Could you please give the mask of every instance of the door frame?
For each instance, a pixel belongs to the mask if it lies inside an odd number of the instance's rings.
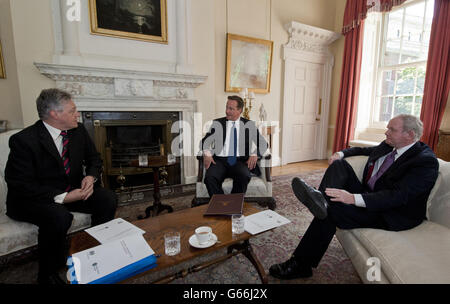
[[[284,77],[283,100],[283,114],[281,126],[282,145],[281,162],[282,165],[287,164],[289,144],[293,139],[288,137],[288,129],[289,121],[287,121],[289,107],[287,105],[289,101],[288,98],[289,94],[286,94],[293,82],[289,82],[289,78],[288,73],[294,62],[305,62],[319,64],[323,65],[322,74],[322,84],[320,90],[320,95],[322,98],[322,105],[320,117],[317,155],[317,159],[327,159],[327,144],[329,113],[332,71],[334,64],[334,57],[327,46],[341,36],[340,34],[326,30],[295,22],[291,22],[287,26],[291,36],[289,42],[282,47],[282,57],[284,61]]]

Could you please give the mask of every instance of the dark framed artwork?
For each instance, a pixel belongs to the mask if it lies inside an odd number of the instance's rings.
[[[92,34],[131,39],[168,44],[167,25],[167,5],[166,0],[89,0],[90,18],[91,32]]]

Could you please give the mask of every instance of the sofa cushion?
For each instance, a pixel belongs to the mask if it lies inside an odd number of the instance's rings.
[[[438,159],[439,163],[439,174],[436,183],[431,192],[427,202],[427,217],[429,220],[450,228],[450,162],[448,162]]]
[[[4,175],[4,171],[9,154],[10,149],[9,148],[9,140],[10,136],[20,131],[21,131],[21,129],[17,129],[15,130],[11,130],[6,132],[0,133],[0,175]]]
[[[0,256],[2,256],[26,248],[37,245],[38,227],[32,224],[13,220],[6,216],[5,215],[3,223],[0,224]],[[71,226],[69,230],[69,233],[84,229],[90,226],[91,216],[88,214],[73,212],[74,218]]]
[[[450,230],[444,226],[428,221],[424,221],[421,225],[409,230],[396,232],[374,229],[358,229],[346,230],[354,235],[369,253],[372,257],[376,257],[380,259],[382,271],[389,279],[390,283],[450,283],[450,261],[449,257],[450,247]]]
[[[5,214],[6,210],[6,203],[7,187],[6,183],[2,175],[0,173],[0,223],[2,223],[3,222],[5,217],[7,216]]]
[[[272,190],[270,183],[264,183],[263,179],[258,177],[252,177],[249,183],[247,188],[247,192],[245,193],[245,197],[264,197],[271,196]],[[206,186],[203,182],[196,182],[196,197],[201,198],[205,198],[209,197],[209,195]],[[230,194],[232,189],[233,183],[233,179],[229,178],[226,178],[222,185],[225,194]]]

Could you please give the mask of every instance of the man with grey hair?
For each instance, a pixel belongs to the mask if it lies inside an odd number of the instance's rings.
[[[114,218],[117,202],[116,195],[111,191],[100,187],[99,182],[102,166],[102,161],[92,141],[83,125],[78,123],[79,114],[70,94],[58,89],[44,89],[36,100],[37,109],[40,120],[12,136],[9,142],[10,152],[5,171],[5,179],[8,185],[7,203],[7,215],[15,220],[28,222],[39,226],[38,242],[39,260],[38,282],[43,284],[64,283],[57,273],[65,264],[68,250],[66,236],[73,219],[72,211],[92,214],[92,225],[98,225]]]
[[[330,165],[325,173],[318,190],[314,189],[298,178],[293,178],[292,185],[294,194],[315,216],[290,259],[283,263],[272,265],[269,270],[272,276],[282,279],[290,279],[312,276],[312,269],[317,267],[336,231],[336,227],[342,229],[365,228],[373,228],[397,231],[410,229],[420,224],[426,217],[426,202],[438,175],[438,162],[434,153],[427,145],[419,141],[423,128],[422,123],[417,117],[410,115],[398,115],[390,120],[387,126],[386,140],[374,147],[353,147],[333,154],[329,161]],[[358,155],[369,156],[365,167],[362,182],[358,179],[350,164],[343,158]]]

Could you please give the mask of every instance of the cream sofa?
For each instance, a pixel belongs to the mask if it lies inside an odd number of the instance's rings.
[[[6,205],[7,185],[4,178],[5,167],[9,153],[9,147],[8,143],[10,136],[21,130],[12,130],[0,134],[0,265],[1,265],[7,262],[13,257],[33,246],[37,245],[38,227],[32,224],[13,220],[6,215]],[[90,226],[91,219],[90,215],[74,212],[73,211],[74,218],[69,233],[84,229]]]
[[[399,232],[393,232],[375,229],[362,229],[338,230],[336,236],[352,262],[363,282],[370,283],[450,283],[450,162],[446,162],[439,159],[439,174],[435,185],[430,194],[427,204],[427,220],[413,229]],[[367,157],[363,156],[345,158],[354,169],[357,176],[361,180]],[[377,274],[376,259],[368,259],[372,257],[379,259],[380,270]]]

